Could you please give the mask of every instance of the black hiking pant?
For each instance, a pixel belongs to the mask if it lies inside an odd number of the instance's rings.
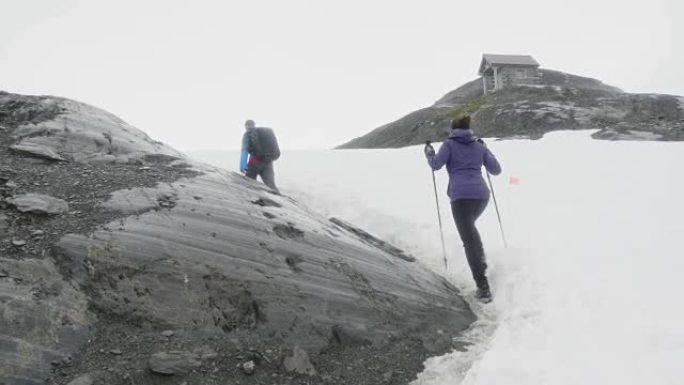
[[[488,203],[488,199],[458,199],[451,202],[451,206],[452,212],[458,232],[463,243],[467,260],[477,287],[481,289],[489,289],[485,272],[487,268],[483,246],[479,233],[475,225],[475,223],[484,211]]]
[[[257,163],[259,164],[252,163],[248,165],[246,172],[246,176],[252,179],[256,179],[257,176],[260,176],[265,185],[266,185],[275,191],[279,193],[275,183],[275,175],[274,171],[273,162],[269,162]]]

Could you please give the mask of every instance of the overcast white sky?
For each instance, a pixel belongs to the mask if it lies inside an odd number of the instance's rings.
[[[532,54],[544,67],[597,78],[631,92],[684,93],[684,0],[627,1],[623,0],[520,0],[460,1],[452,0],[390,1],[354,0],[186,1],[116,0],[0,0],[0,90],[25,94],[46,94],[68,97],[106,109],[155,138],[183,150],[238,148],[245,118],[276,129],[283,149],[330,148],[433,102],[447,92],[476,77],[481,53]]]

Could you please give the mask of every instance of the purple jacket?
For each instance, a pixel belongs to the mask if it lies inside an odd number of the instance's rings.
[[[481,171],[483,165],[490,174],[497,175],[501,173],[501,166],[490,150],[483,144],[478,142],[471,129],[455,129],[440,148],[437,154],[428,157],[428,162],[433,170],[439,170],[446,164],[449,175],[449,185],[447,193],[451,200],[464,199],[488,199],[490,193]]]

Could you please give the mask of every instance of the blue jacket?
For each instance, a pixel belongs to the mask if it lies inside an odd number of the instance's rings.
[[[247,168],[248,168],[249,154],[248,150],[249,148],[249,137],[247,133],[243,134],[240,156],[239,170],[242,172],[246,172]]]
[[[451,200],[464,199],[488,199],[490,193],[481,171],[483,165],[490,174],[497,175],[501,173],[501,166],[493,154],[484,144],[478,142],[471,129],[455,129],[442,145],[436,155],[428,156],[428,162],[433,170],[440,170],[445,164],[449,175],[449,184],[447,192]]]

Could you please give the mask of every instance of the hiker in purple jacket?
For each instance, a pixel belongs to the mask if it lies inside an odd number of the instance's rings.
[[[445,164],[449,175],[448,195],[451,201],[451,207],[456,226],[464,246],[466,256],[474,279],[478,289],[476,295],[480,300],[491,301],[491,293],[485,272],[487,267],[482,242],[475,223],[487,206],[489,199],[490,193],[481,171],[483,165],[490,174],[497,175],[501,173],[500,164],[481,139],[478,139],[470,128],[470,117],[466,116],[451,122],[452,131],[447,140],[443,142],[437,154],[430,144],[426,144],[424,151],[429,164],[433,170],[440,170]]]

